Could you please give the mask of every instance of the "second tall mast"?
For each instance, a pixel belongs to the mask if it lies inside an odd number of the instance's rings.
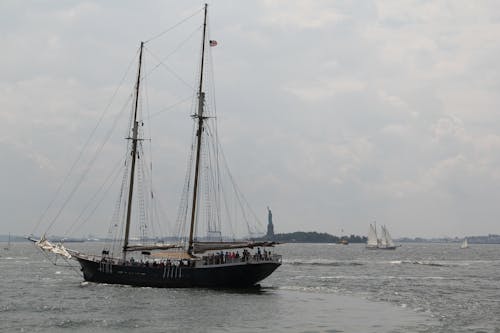
[[[207,7],[209,5],[205,4],[204,11],[203,36],[202,37],[202,47],[201,60],[200,77],[198,93],[198,112],[193,117],[198,119],[197,139],[194,181],[191,218],[188,251],[190,255],[193,253],[193,243],[194,229],[196,214],[196,212],[199,172],[200,160],[200,156],[202,140],[203,126],[204,118],[203,114],[205,94],[202,90],[203,86],[204,60],[206,40]]]
[[[135,168],[137,152],[138,130],[139,125],[137,119],[137,115],[141,76],[142,58],[144,42],[141,42],[140,49],[138,71],[136,84],[135,99],[133,120],[132,137],[127,139],[132,139],[132,143],[131,156],[132,156],[131,167],[128,196],[127,207],[126,223],[125,228],[125,233],[123,245],[123,260],[126,261],[126,255],[128,248],[130,225],[131,220],[132,202],[133,195],[134,181]]]

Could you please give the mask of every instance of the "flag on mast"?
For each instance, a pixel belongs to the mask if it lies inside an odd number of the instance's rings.
[[[217,46],[217,41],[215,40],[211,40],[210,39],[209,44],[211,47]]]

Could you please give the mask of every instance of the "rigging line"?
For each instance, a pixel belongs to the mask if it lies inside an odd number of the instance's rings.
[[[146,161],[145,164],[149,164],[149,169],[145,168],[143,171],[145,174],[144,178],[149,179],[148,197],[151,213],[150,217],[153,233],[154,235],[154,223],[156,219],[154,215],[158,215],[157,212],[157,201],[155,197],[153,185],[153,163],[152,144],[152,140],[149,140],[149,161]],[[147,123],[151,125],[151,119],[154,115],[152,115],[150,110],[149,101],[148,85],[145,84],[146,103]],[[185,101],[184,100],[156,113],[157,114],[168,110]],[[147,129],[148,133],[148,137],[152,138],[152,129],[149,125]],[[163,234],[161,224],[157,221],[159,228],[161,234]],[[144,78],[145,82],[148,78],[148,74],[152,72],[154,69],[147,73]],[[149,178],[147,174],[149,170]],[[191,96],[187,98],[191,99]],[[144,153],[143,156],[144,159]]]
[[[165,212],[164,208],[163,208],[161,200],[156,200],[156,194],[153,198],[154,202],[153,202],[155,213],[156,211],[157,219],[157,223],[162,234],[166,235],[166,231],[165,233],[162,228],[162,224],[160,222],[160,218],[166,222],[166,228],[170,234],[170,236],[172,236],[174,232],[173,233],[172,227],[173,223],[172,222]],[[153,188],[152,190],[154,194],[155,193],[156,193]]]
[[[179,43],[177,47],[171,52],[167,55],[165,56],[163,60],[160,60],[160,63],[156,64],[151,70],[146,73],[145,77],[147,77],[158,68],[161,64],[161,62],[164,62],[174,54],[188,42],[203,26],[201,24],[200,26],[196,28],[193,32],[189,34],[187,38]],[[151,53],[153,53],[146,46],[145,48]]]
[[[122,219],[124,207],[124,194],[126,190],[126,185],[128,177],[128,167],[127,162],[130,157],[127,151],[124,164],[122,168],[123,173],[122,176],[122,180],[118,197],[115,203],[115,208],[112,216],[110,222],[108,234],[113,236],[111,240],[106,243],[112,248],[113,254],[115,251],[118,244],[118,231],[120,231],[119,234],[122,235],[123,233],[123,223],[120,222]],[[118,230],[118,225],[120,225],[120,230]]]
[[[142,172],[147,174],[149,165],[149,169],[150,175],[151,176],[144,178],[149,180],[146,197],[149,198],[153,197],[153,193],[152,189],[153,185],[153,163],[152,144],[152,140],[150,138],[148,148],[149,148],[149,161],[145,158],[145,154],[143,152],[143,161],[146,166],[144,171]],[[148,80],[148,76],[144,77],[145,83],[145,87],[144,91],[146,98],[145,103],[147,124],[151,124],[151,115],[149,101],[149,92],[148,85],[146,81]],[[147,132],[148,137],[152,138],[152,127],[148,125],[147,129],[143,128],[143,132]],[[154,228],[154,223],[153,218],[150,213],[149,219],[151,220],[153,236],[155,231]],[[151,213],[151,200],[148,200],[150,206],[148,211]]]
[[[179,204],[177,215],[177,236],[180,240],[183,234],[185,235],[187,224],[187,217],[189,206],[189,200],[191,184],[191,180],[193,171],[193,166],[195,141],[196,126],[195,122],[192,122],[192,135],[191,133],[192,141],[190,146],[190,150],[188,155],[186,173],[185,172],[183,191],[181,196],[181,200]],[[185,237],[183,239],[185,242]]]
[[[213,163],[214,170],[213,171],[213,184],[215,196],[215,204],[216,214],[218,218],[217,222],[218,222],[220,229],[221,221],[221,195],[224,190],[224,184],[222,183],[221,170],[219,161],[220,161],[218,145],[217,130],[217,121],[214,120],[213,122],[209,122],[208,133],[213,139],[211,142],[211,150],[213,157],[214,162]]]
[[[222,205],[225,209],[225,210],[227,217],[228,222],[232,232],[234,233],[231,221],[233,219],[233,215],[231,212],[230,202],[229,201],[227,197],[227,194],[224,192],[222,196],[223,196]],[[234,213],[234,217],[235,221],[237,219],[236,214],[237,213]],[[234,212],[236,212],[236,209],[233,209]],[[236,202],[233,203],[236,205]]]
[[[210,84],[209,88],[211,88],[210,101],[212,102],[213,110],[213,116],[216,120],[218,118],[217,111],[216,97],[217,95],[215,91],[216,89],[215,83],[214,60],[212,48],[209,48],[208,53],[208,59],[211,65],[207,67],[210,72],[209,79],[210,77]],[[219,142],[220,142],[218,134],[218,121],[213,121],[213,131],[212,135],[215,137],[214,143],[215,141],[214,149],[216,157],[216,162],[219,161]],[[216,164],[216,171],[218,176],[220,177],[220,166],[218,162]],[[210,24],[208,27],[209,41],[211,33],[210,30]]]
[[[201,180],[199,184],[199,190],[201,198],[199,206],[201,210],[204,208],[206,226],[210,232],[211,222],[210,216],[211,211],[210,192],[210,185],[209,181],[210,175],[210,168],[211,164],[210,158],[209,143],[208,138],[203,140],[200,168],[200,176]]]
[[[220,198],[219,199],[220,193],[220,180],[217,174],[217,166],[216,153],[214,149],[214,144],[212,143],[208,152],[209,163],[212,167],[209,176],[209,186],[213,196],[212,203],[211,211],[210,211],[212,219],[212,223],[211,224],[213,228],[217,230],[222,231],[220,220],[220,217],[218,213],[218,209]]]
[[[127,207],[127,198],[126,194],[128,190],[128,186],[129,170],[128,163],[132,158],[131,154],[128,154],[126,162],[127,163],[124,167],[124,170],[121,187],[121,191],[119,197],[118,205],[116,213],[116,224],[119,224],[120,228],[115,230],[115,234],[113,240],[113,251],[118,253],[122,250],[120,249],[121,245],[121,240],[119,235],[123,235],[125,226],[125,218]]]
[[[146,223],[144,196],[144,186],[145,188],[144,179],[144,161],[143,157],[139,157],[137,162],[136,177],[137,188],[135,193],[136,193],[135,205],[136,209],[137,227],[139,232],[140,240],[144,244],[146,233],[145,235],[147,221]],[[142,142],[141,140],[138,144],[138,156],[144,156],[143,153],[144,152]]]
[[[216,103],[215,82],[215,74],[213,68],[214,68],[213,63],[213,61],[212,52],[210,48],[209,53],[209,58],[211,65],[210,64],[209,69],[211,72],[210,79],[211,77],[211,84],[212,92],[210,100],[211,100],[213,104],[213,108],[214,118],[217,118],[217,107]],[[214,123],[215,131],[217,142],[219,142],[218,139],[218,129],[217,131],[218,126],[217,122]]]
[[[154,223],[153,200],[152,192],[151,175],[150,170],[147,166],[151,163],[143,156],[143,163],[144,165],[140,168],[141,176],[143,180],[144,192],[144,206],[145,224],[151,232],[152,235],[157,235]]]
[[[155,227],[155,221],[157,225],[161,234],[163,234],[162,227],[158,220],[157,208],[159,202],[156,198],[156,196],[152,180],[152,167],[150,168],[144,167],[142,171],[143,175],[143,178],[149,180],[147,186],[149,187],[145,187],[148,194],[145,198],[147,197],[148,210],[147,210],[149,218],[149,222],[151,225],[153,234],[156,234]],[[152,165],[151,161],[143,153],[142,158],[144,165]],[[150,156],[152,156],[151,153],[150,151]]]
[[[108,193],[111,187],[114,183],[120,174],[121,169],[121,165],[123,160],[121,157],[118,163],[107,176],[104,181],[96,192],[92,196],[79,215],[68,229],[64,235],[69,235],[71,232],[76,231],[83,225],[87,222],[103,201],[104,196]],[[77,228],[77,222],[79,222],[85,214],[85,213],[92,203],[100,194],[103,188],[108,184],[107,188],[104,193],[98,201],[96,206],[91,211],[87,218],[85,218],[81,224]],[[107,184],[110,179],[111,183]],[[76,227],[75,231],[72,229]]]
[[[121,111],[116,116],[113,124],[111,130],[107,134],[103,143],[99,146],[90,162],[88,164],[86,168],[81,176],[79,180],[75,185],[73,189],[67,199],[66,199],[47,229],[47,233],[49,231],[56,221],[81,184],[87,175],[91,168],[93,164],[109,139],[115,128],[122,113],[123,113],[132,97],[130,96]]]
[[[185,103],[193,98],[192,95],[181,100],[180,101],[166,107],[165,108],[155,112],[149,114],[148,119],[149,120],[157,116],[161,113],[168,111],[169,111],[179,105]]]
[[[212,51],[213,47],[209,47],[208,50],[208,54],[209,66],[207,66],[210,73],[210,75],[208,75],[210,79],[210,87],[212,88],[210,96],[210,100],[212,101],[214,109],[214,117],[217,117],[217,112],[215,100],[216,96],[217,96],[215,92],[215,78],[214,65]],[[207,27],[209,38],[208,36],[209,41],[211,39],[209,22],[207,22]],[[217,127],[217,123],[215,123],[215,127]]]
[[[212,185],[215,189],[216,186],[218,190],[214,190],[214,192],[221,192],[223,199],[224,207],[226,207],[226,213],[228,216],[227,221],[228,219],[228,226],[230,230],[229,230],[234,239],[236,235],[235,227],[231,222],[232,218],[228,208],[228,198],[224,190],[224,186],[220,181],[221,176],[220,173],[219,160],[220,162],[219,153],[219,147],[218,142],[214,140],[212,143],[211,148],[213,152],[216,156],[214,156],[215,160],[214,164],[215,164],[215,174],[214,176],[218,178],[218,181],[214,179],[217,183]],[[213,132],[211,126],[207,126],[208,135],[214,137]],[[221,206],[220,208],[220,203],[217,203],[216,208],[220,215]],[[240,203],[240,207],[244,216],[244,209]],[[221,199],[215,199],[220,200]]]
[[[100,117],[98,121],[81,150],[77,158],[72,165],[57,189],[52,199],[40,217],[33,231],[33,234],[39,226],[41,222],[45,217],[48,211],[54,203],[61,190],[63,186],[67,181],[69,177],[82,157],[84,152],[87,148],[91,140],[101,123],[105,115],[111,106],[118,92],[121,88],[131,68],[138,53],[138,50],[130,62],[125,73],[120,81],[118,86],[115,90],[113,94]]]
[[[197,130],[196,123],[194,120],[192,123],[192,132],[191,136],[192,140],[188,157],[186,172],[184,181],[184,185],[178,212],[177,219],[178,232],[177,236],[185,245],[187,241],[187,235],[186,231],[188,226],[187,224],[188,218],[187,218],[190,205],[189,197],[191,196],[191,182],[194,171],[194,164],[195,148],[196,136],[195,134]],[[193,112],[196,98],[196,94],[193,89],[193,102],[191,107],[191,111]]]
[[[42,255],[46,257],[48,261],[52,263],[55,266],[65,267],[69,267],[73,269],[77,274],[79,276],[81,276],[81,274],[77,269],[78,266],[72,265],[65,257],[64,259],[68,265],[61,265],[57,264],[57,255],[54,256],[54,259],[52,259],[50,255],[43,250],[37,247],[42,254]]]
[[[147,48],[146,47],[146,51],[159,62],[157,66],[163,66],[175,77],[190,89],[195,89],[191,84],[186,81],[172,69],[166,64],[160,60],[158,56],[157,56],[153,53]]]
[[[146,148],[143,141],[140,141],[138,148],[140,158],[139,159],[137,174],[138,184],[138,209],[139,231],[142,238],[142,242],[145,242],[147,236],[149,237],[148,231],[149,229],[148,224],[151,220],[150,209],[150,203],[149,199],[151,191],[152,172],[147,178],[148,167],[152,168],[152,148],[151,139],[149,139],[149,151],[150,157],[149,161],[145,152]],[[144,83],[143,98],[145,94],[145,100],[141,99],[140,116],[141,119],[148,118],[150,114],[147,78],[143,76]],[[140,130],[140,137],[144,138],[145,134],[149,134],[151,138],[151,126],[145,127],[143,121]],[[152,229],[153,235],[155,232],[154,227]],[[142,64],[146,67],[146,62]],[[148,116],[144,116],[145,112]]]
[[[153,40],[158,38],[177,27],[191,18],[195,16],[200,12],[204,10],[204,8],[201,8],[199,9],[189,16],[180,21],[169,28],[163,31],[145,41],[144,44],[148,43]]]
[[[211,139],[208,154],[209,162],[211,166],[210,179],[210,187],[213,197],[211,200],[212,204],[211,210],[212,218],[213,218],[212,225],[216,230],[222,231],[221,221],[218,208],[220,200],[221,186],[220,177],[218,177],[218,165],[216,148],[214,143]],[[211,136],[210,131],[207,135]],[[233,237],[234,235],[233,231],[232,233]]]
[[[212,52],[212,48],[209,48],[208,53],[208,57],[209,65],[207,69],[211,75],[207,75],[210,77],[208,89],[212,92],[209,94],[210,101],[213,107],[213,118],[217,119],[216,93],[215,92],[215,80],[213,58]],[[216,176],[219,180],[217,183],[217,192],[222,192],[221,184],[220,181],[221,177],[220,170],[220,164],[217,162],[220,160],[219,153],[219,148],[218,144],[219,140],[218,133],[218,122],[213,120],[213,131],[209,130],[214,138],[214,143],[213,148],[216,162],[215,165],[216,171],[215,169]],[[219,216],[221,212],[220,200],[218,200],[216,206],[217,211]],[[210,111],[211,107],[207,104],[207,110]],[[210,28],[208,25],[208,33],[210,37]],[[219,222],[220,225],[220,219]]]
[[[228,166],[227,160],[224,153],[222,148],[219,143],[219,148],[223,163],[230,179],[236,194],[241,197],[255,219],[258,223],[261,228],[264,226],[253,210],[248,201],[241,191],[236,183]]]

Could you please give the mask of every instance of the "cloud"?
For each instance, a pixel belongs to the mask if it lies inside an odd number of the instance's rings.
[[[328,1],[318,1],[312,2],[305,0],[297,0],[291,1],[281,0],[275,1],[271,0],[263,1],[266,13],[263,17],[263,23],[278,26],[283,29],[318,29],[325,28],[325,26],[341,22],[348,18],[346,14],[340,12],[340,10],[334,6]]]
[[[346,94],[354,92],[362,92],[366,86],[363,82],[349,78],[340,79],[322,80],[321,79],[312,81],[297,81],[292,83],[288,86],[284,87],[285,91],[288,91],[300,98],[312,102],[333,97],[340,94]]]
[[[349,233],[366,233],[368,223],[374,219],[389,226],[395,237],[498,232],[494,199],[500,195],[500,134],[499,64],[496,56],[500,51],[499,3],[492,1],[374,1],[358,2],[304,1],[260,1],[247,3],[224,1],[210,4],[210,35],[220,43],[211,50],[216,77],[215,93],[220,123],[219,130],[232,171],[253,206],[274,208],[278,231],[315,230],[335,233],[341,226]],[[22,180],[33,174],[30,184],[22,183],[24,190],[49,196],[47,189],[53,188],[77,156],[130,64],[130,73],[97,134],[102,138],[130,97],[135,69],[134,57],[138,43],[199,9],[199,3],[189,1],[175,4],[153,1],[147,4],[87,1],[74,3],[2,3],[0,19],[2,51],[0,65],[0,119],[4,127],[0,136],[3,152],[12,159],[8,170]],[[169,214],[176,215],[177,193],[181,191],[191,128],[189,102],[152,119],[153,152],[157,153],[154,169],[169,172],[158,176]],[[193,65],[199,63],[199,41],[187,37],[199,27],[196,18],[148,47],[148,55],[169,54],[183,39],[190,41],[182,47],[183,56],[168,58],[168,63],[184,81],[195,86],[196,75]],[[191,94],[184,83],[174,79],[163,67],[148,77],[148,105],[152,114]],[[121,155],[127,128],[117,127],[105,151],[108,165]],[[37,219],[43,196],[27,200],[15,209],[26,211],[15,220]],[[99,146],[93,141],[88,151],[94,152]],[[151,69],[156,60],[147,60],[146,68]],[[21,233],[30,227],[18,224]],[[105,175],[97,174],[95,183]]]

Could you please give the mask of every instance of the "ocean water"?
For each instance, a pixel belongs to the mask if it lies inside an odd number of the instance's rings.
[[[460,250],[458,244],[406,244],[394,251],[379,251],[365,250],[364,245],[282,244],[275,251],[284,255],[283,264],[276,272],[261,283],[261,287],[249,290],[173,289],[158,289],[88,283],[83,281],[76,268],[53,265],[29,243],[13,243],[10,251],[0,250],[0,332],[265,332],[500,332],[500,245],[471,245],[470,249]],[[67,246],[99,253],[101,245],[97,243],[74,243]]]

